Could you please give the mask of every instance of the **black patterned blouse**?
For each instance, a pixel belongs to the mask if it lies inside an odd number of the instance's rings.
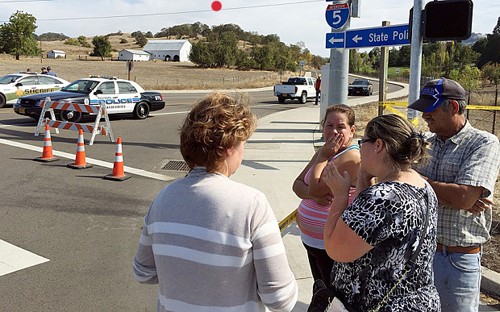
[[[374,248],[357,260],[347,263],[335,262],[332,272],[332,284],[337,292],[348,302],[362,311],[374,310],[382,302],[380,311],[440,311],[439,297],[433,282],[432,262],[436,247],[437,201],[436,195],[428,183],[423,189],[401,182],[384,182],[372,186],[361,192],[343,214],[342,219],[353,231]],[[426,209],[429,209],[429,222],[421,250],[417,258],[416,268],[411,276],[406,276],[388,297],[384,299],[403,274],[405,266],[418,245],[421,231],[425,228]]]

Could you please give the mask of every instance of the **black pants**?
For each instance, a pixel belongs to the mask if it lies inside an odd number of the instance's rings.
[[[334,261],[327,255],[326,250],[311,247],[304,244],[307,251],[310,266],[313,277],[314,280],[321,279],[327,286],[331,285],[331,273]]]
[[[315,105],[318,105],[318,103],[320,96],[321,92],[320,90],[316,90]]]

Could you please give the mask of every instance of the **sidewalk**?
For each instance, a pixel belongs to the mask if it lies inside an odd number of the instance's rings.
[[[259,120],[257,129],[246,145],[244,160],[237,173],[232,176],[235,181],[239,181],[256,188],[265,193],[279,221],[281,220],[298,207],[300,200],[292,191],[292,184],[296,177],[308,163],[314,153],[314,145],[320,143],[319,121],[320,107],[307,105],[299,108],[276,113],[264,117]],[[296,306],[293,311],[300,312],[306,311],[312,294],[312,286],[313,282],[305,249],[302,244],[297,226],[295,222],[283,231],[283,237],[289,262],[299,285],[299,298]],[[500,274],[486,269],[483,273],[483,279],[482,288],[486,291],[500,295]],[[358,97],[348,104],[354,105],[376,100],[371,97]],[[495,311],[493,308],[481,304],[480,311]],[[405,96],[400,94],[393,95],[393,97]]]

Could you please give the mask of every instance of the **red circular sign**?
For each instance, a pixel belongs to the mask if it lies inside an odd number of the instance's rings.
[[[212,10],[217,11],[221,10],[222,6],[221,2],[219,1],[213,1],[211,5]]]

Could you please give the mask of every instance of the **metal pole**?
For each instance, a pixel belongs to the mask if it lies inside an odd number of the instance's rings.
[[[411,40],[411,52],[410,69],[409,90],[408,103],[411,104],[419,98],[421,70],[422,50],[423,39],[421,25],[423,4],[423,0],[414,0],[412,29]],[[413,120],[417,118],[417,111],[408,108],[407,116],[409,120]]]
[[[343,104],[347,104],[348,96],[348,91],[349,55],[349,49],[341,48],[343,49],[331,49],[330,57],[329,80],[328,79],[329,87],[327,107],[333,105]],[[350,27],[350,17],[347,21],[343,30],[344,31]],[[332,32],[337,31],[332,29]]]

